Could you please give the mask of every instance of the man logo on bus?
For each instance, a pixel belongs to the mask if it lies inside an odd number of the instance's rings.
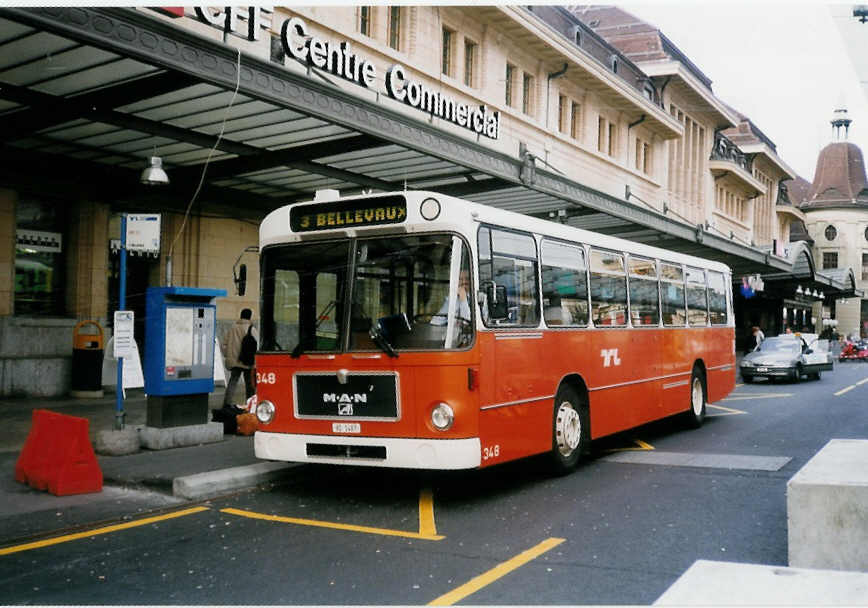
[[[604,367],[610,367],[610,365],[617,366],[621,364],[621,360],[618,356],[618,349],[616,348],[614,349],[602,349],[600,355],[604,359],[603,363]]]
[[[353,404],[362,404],[367,403],[367,395],[356,393],[352,394],[344,393],[323,393],[323,404],[334,403],[338,404],[338,415],[345,415],[349,416],[353,415]]]

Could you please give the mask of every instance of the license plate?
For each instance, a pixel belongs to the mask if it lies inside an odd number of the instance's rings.
[[[756,370],[758,372],[767,372],[769,368],[765,367],[757,367]]]
[[[332,431],[335,433],[361,433],[361,427],[360,423],[332,423]]]

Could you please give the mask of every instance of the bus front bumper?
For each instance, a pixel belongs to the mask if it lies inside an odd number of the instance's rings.
[[[481,461],[481,446],[479,438],[455,439],[421,439],[288,434],[256,431],[254,438],[255,456],[260,459],[293,462],[436,470],[453,470],[479,468]]]

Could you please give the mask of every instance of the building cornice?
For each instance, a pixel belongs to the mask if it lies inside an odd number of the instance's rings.
[[[753,144],[738,144],[739,149],[748,154],[758,154],[763,156],[773,165],[781,171],[784,175],[783,179],[795,179],[797,175],[794,170],[789,167],[766,143],[755,143]]]
[[[675,77],[682,81],[689,89],[706,103],[708,109],[717,117],[716,128],[721,129],[738,126],[738,118],[688,69],[680,62],[672,60],[660,61],[643,62],[639,65],[646,74],[653,77]]]
[[[515,24],[521,26],[534,36],[545,42],[563,60],[571,61],[584,72],[593,78],[612,94],[616,95],[633,108],[634,112],[645,115],[644,126],[651,128],[663,139],[675,139],[683,136],[684,132],[681,124],[673,118],[662,108],[643,96],[640,92],[616,76],[595,58],[582,49],[571,44],[553,31],[550,26],[535,15],[519,6],[499,6],[490,8],[497,11]]]

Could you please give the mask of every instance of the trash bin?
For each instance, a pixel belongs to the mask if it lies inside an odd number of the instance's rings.
[[[95,398],[103,396],[102,381],[102,372],[104,349],[104,335],[102,326],[95,321],[85,320],[76,324],[73,331],[73,348],[70,396],[78,398]],[[87,332],[83,331],[87,327]]]

